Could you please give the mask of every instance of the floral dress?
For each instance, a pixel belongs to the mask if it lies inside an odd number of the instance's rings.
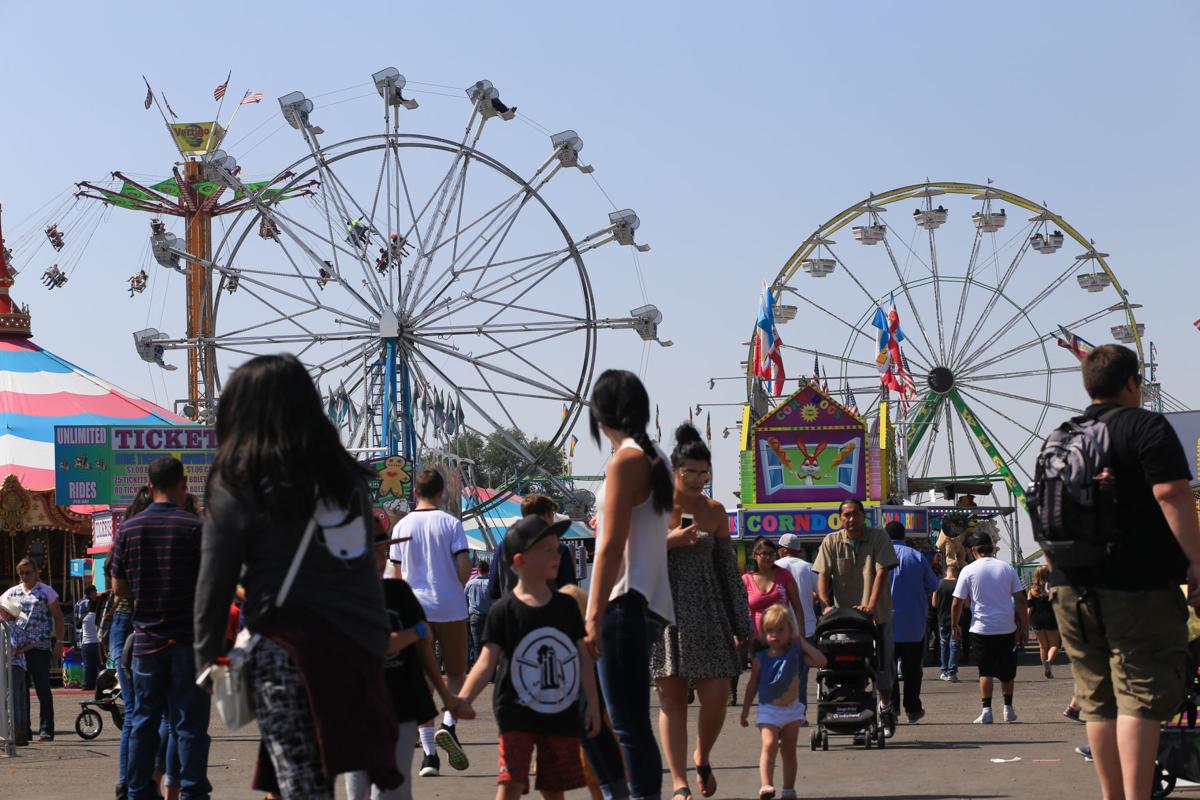
[[[668,572],[675,612],[675,623],[666,627],[651,649],[651,672],[654,677],[681,677],[690,680],[734,677],[740,673],[740,660],[734,644],[734,635],[746,639],[752,632],[746,595],[739,579],[735,552],[728,537],[700,531],[695,545],[668,550]]]

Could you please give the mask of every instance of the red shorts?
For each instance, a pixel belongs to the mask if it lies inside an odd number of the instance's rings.
[[[550,792],[564,792],[583,787],[586,783],[580,758],[580,738],[576,736],[564,736],[544,735],[526,732],[502,732],[499,738],[498,783],[515,783],[522,786],[522,793],[529,792],[529,772],[535,745],[537,750],[537,771],[536,790]]]

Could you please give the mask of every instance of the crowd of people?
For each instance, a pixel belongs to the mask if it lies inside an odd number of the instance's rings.
[[[1076,688],[1066,715],[1084,721],[1105,798],[1145,797],[1160,724],[1176,712],[1187,672],[1186,602],[1200,602],[1200,537],[1183,450],[1160,416],[1140,410],[1137,364],[1123,347],[1104,346],[1084,360],[1084,383],[1111,432],[1114,464],[1120,475],[1120,529],[1139,521],[1142,540],[1113,540],[1110,558],[1088,570],[1041,567],[1027,592],[1015,568],[995,557],[995,541],[983,532],[945,545],[950,558],[934,559],[908,545],[902,523],[872,528],[861,500],[842,502],[839,529],[823,538],[811,564],[798,535],[754,539],[742,571],[722,505],[705,494],[713,470],[711,451],[691,424],[680,426],[669,454],[647,435],[651,402],[634,374],[610,369],[597,378],[590,401],[591,436],[612,450],[598,507],[596,549],[586,592],[562,538],[571,524],[549,497],[531,494],[490,559],[473,563],[462,522],[445,510],[446,479],[436,468],[414,476],[415,508],[398,520],[370,505],[364,469],[344,450],[304,367],[292,356],[258,357],[236,370],[224,389],[217,420],[219,446],[202,506],[188,494],[183,464],[168,456],[149,465],[149,485],[127,513],[109,563],[112,590],[105,605],[89,590],[76,608],[88,682],[94,686],[106,641],[127,706],[117,767],[116,798],[209,797],[210,668],[243,659],[261,742],[253,787],[273,798],[332,798],[338,779],[351,799],[413,797],[414,779],[441,775],[441,753],[454,771],[471,768],[456,725],[477,716],[476,701],[489,685],[497,736],[497,798],[517,798],[533,787],[548,799],[585,786],[595,798],[713,797],[719,790],[711,756],[732,704],[746,727],[756,704],[762,800],[796,797],[797,739],[810,720],[809,671],[827,665],[816,636],[823,615],[855,608],[875,623],[880,720],[886,737],[923,719],[922,676],[931,649],[942,680],[956,683],[968,643],[979,675],[979,724],[992,724],[995,683],[1000,683],[1003,722],[1017,722],[1014,688],[1018,654],[1032,628],[1046,679],[1061,648],[1070,655]],[[19,583],[0,596],[0,615],[13,645],[17,738],[54,737],[50,664],[61,656],[64,622],[58,596],[27,559],[18,565]],[[40,721],[29,720],[29,686],[39,696]],[[699,703],[695,734],[688,729],[688,706]],[[659,700],[656,738],[650,692]]]

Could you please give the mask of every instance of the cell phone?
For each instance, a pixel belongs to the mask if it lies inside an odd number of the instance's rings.
[[[694,517],[690,515],[682,515],[681,518],[680,526],[684,528],[692,526],[694,523]]]

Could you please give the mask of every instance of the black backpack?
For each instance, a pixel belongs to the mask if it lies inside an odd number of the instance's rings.
[[[1116,477],[1112,468],[1111,443],[1107,422],[1125,408],[1119,407],[1106,411],[1097,418],[1079,416],[1065,422],[1050,434],[1039,453],[1035,468],[1035,479],[1027,494],[1027,504],[1035,538],[1054,567],[1069,571],[1095,569],[1112,553],[1117,541],[1115,487]]]

